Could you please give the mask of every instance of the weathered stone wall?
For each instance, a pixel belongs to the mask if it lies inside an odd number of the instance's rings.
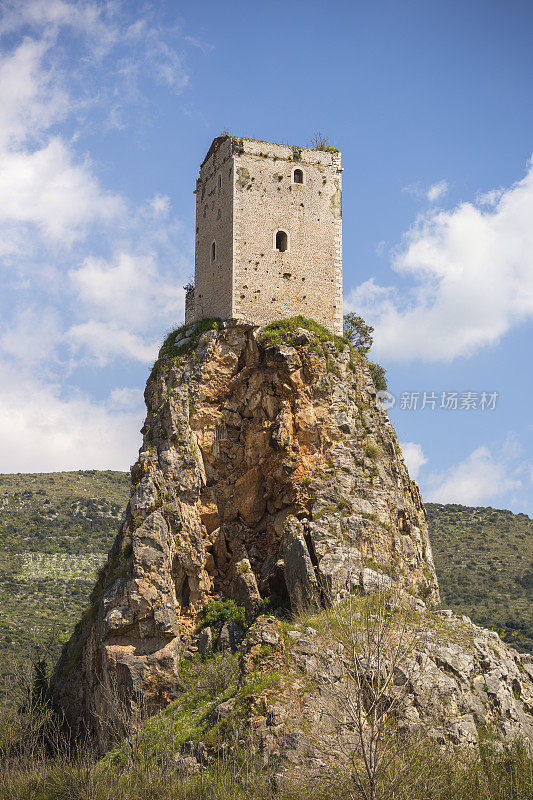
[[[342,217],[341,154],[228,137],[216,140],[202,166],[197,191],[196,292],[196,319],[211,316],[240,319],[258,324],[299,314],[316,320],[335,332],[342,333]],[[286,252],[279,252],[274,244],[277,230],[286,231],[289,245]],[[217,257],[214,263],[210,263],[210,246],[216,240]],[[294,182],[294,169],[303,171],[303,183]],[[225,183],[231,179],[232,198]],[[220,175],[223,186],[217,188]]]
[[[195,291],[194,287],[188,287],[186,292],[185,301],[185,324],[190,324],[194,322],[196,318],[195,311]]]
[[[196,320],[207,317],[219,317],[226,320],[233,316],[232,296],[233,292],[233,150],[232,142],[230,138],[221,140],[210,152],[201,167],[196,190],[195,304],[194,315]],[[215,260],[211,260],[211,248],[214,241],[216,246]]]

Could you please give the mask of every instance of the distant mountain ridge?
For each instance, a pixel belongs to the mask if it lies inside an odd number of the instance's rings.
[[[526,514],[515,514],[507,510],[499,510],[488,507],[468,507],[456,504],[425,503],[429,523],[430,537],[443,605],[469,616],[477,623],[497,630],[501,637],[520,651],[533,652],[533,521]]]

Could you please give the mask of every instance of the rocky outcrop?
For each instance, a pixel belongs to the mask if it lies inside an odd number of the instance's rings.
[[[270,607],[289,603],[295,611],[305,606],[322,607],[371,590],[379,579],[401,587],[419,609],[438,602],[438,591],[424,511],[417,485],[410,481],[392,425],[376,401],[376,392],[365,362],[340,339],[320,330],[260,329],[246,325],[203,321],[168,336],[146,386],[147,414],[139,457],[132,469],[132,492],[125,518],[82,620],[64,651],[52,680],[57,700],[72,726],[88,725],[103,737],[100,722],[109,711],[109,697],[117,695],[133,714],[139,696],[151,711],[163,707],[176,695],[179,661],[205,603],[215,596],[231,598],[244,607],[250,623],[267,597]]]
[[[340,770],[363,745],[358,733],[353,644],[358,643],[355,652],[362,652],[369,627],[337,624],[348,620],[342,609],[327,621],[323,611],[304,624],[283,623],[274,617],[259,616],[249,628],[240,646],[239,673],[233,699],[215,698],[200,740],[183,742],[175,759],[190,758],[195,771],[208,767],[229,747],[223,734],[225,717],[232,714],[238,736],[252,738],[249,744],[274,773],[274,785],[281,789],[288,783],[304,784]],[[517,739],[533,743],[533,656],[521,654],[504,644],[497,634],[474,625],[467,617],[455,617],[451,612],[426,610],[407,613],[389,628],[390,637],[384,637],[380,671],[387,688],[380,701],[386,711],[380,721],[380,752],[385,753],[388,736],[398,736],[403,744],[433,742],[438,746],[472,747],[482,740],[501,750]],[[397,635],[409,638],[412,644],[395,662]],[[369,675],[376,666],[368,658],[365,667]],[[354,620],[360,616],[356,606],[350,609]],[[397,724],[391,729],[389,715],[393,715]],[[233,714],[237,702],[240,706],[240,715]],[[394,678],[387,684],[387,672]],[[248,699],[245,707],[239,697]]]

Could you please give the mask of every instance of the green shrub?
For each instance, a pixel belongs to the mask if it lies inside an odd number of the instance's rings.
[[[331,145],[327,144],[322,144],[313,148],[313,150],[334,153],[338,153],[339,149]]]
[[[206,318],[195,323],[183,325],[169,333],[160,349],[157,359],[153,366],[149,380],[153,378],[157,371],[167,362],[175,360],[179,361],[179,357],[195,349],[202,334],[209,330],[219,330],[221,326],[221,320],[218,318]],[[175,346],[175,341],[181,334],[190,340],[179,346]]]
[[[386,391],[388,387],[386,376],[386,370],[380,365],[376,363],[369,361],[368,364],[369,369],[376,391]]]
[[[236,687],[239,675],[238,664],[239,657],[237,653],[223,653],[209,653],[205,656],[201,656],[191,659],[183,659],[180,666],[179,681],[180,688],[183,694],[183,700],[191,707],[207,701],[213,700],[233,687]]]
[[[246,625],[245,607],[236,605],[234,601],[230,599],[220,599],[218,600],[212,600],[207,603],[202,611],[202,620],[199,629],[210,627],[216,630],[220,630],[224,623],[228,621],[234,621],[244,629]]]
[[[289,318],[277,320],[264,327],[260,332],[258,339],[259,343],[265,347],[281,343],[292,344],[297,328],[303,328],[315,335],[320,342],[333,342],[338,350],[341,351],[348,345],[348,341],[343,337],[332,334],[329,330],[315,321],[300,315]],[[323,354],[322,349],[319,354]]]
[[[367,442],[365,446],[365,452],[366,456],[374,461],[381,460],[379,459],[383,457],[383,453],[380,447],[372,442]]]

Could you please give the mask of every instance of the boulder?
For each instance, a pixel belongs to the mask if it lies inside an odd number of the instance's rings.
[[[285,523],[282,545],[285,580],[292,610],[298,612],[308,608],[320,608],[320,593],[316,575],[304,536],[303,527],[296,517],[289,517]]]
[[[237,508],[244,522],[249,526],[255,525],[262,517],[265,511],[266,505],[266,501],[264,495],[264,483],[262,473],[260,467],[254,467],[242,475],[235,483],[234,496],[234,500]]]
[[[221,651],[236,650],[243,639],[244,633],[241,627],[233,621],[226,621],[223,626],[220,632],[217,643],[217,649]]]
[[[198,636],[198,641],[197,645],[199,653],[203,655],[208,650],[212,648],[213,644],[213,635],[210,627],[204,627],[200,632]]]
[[[234,577],[229,590],[230,595],[238,605],[244,606],[247,619],[251,620],[257,613],[261,606],[262,600],[259,592],[255,575],[251,568],[250,562],[248,558],[243,558],[235,564]]]

